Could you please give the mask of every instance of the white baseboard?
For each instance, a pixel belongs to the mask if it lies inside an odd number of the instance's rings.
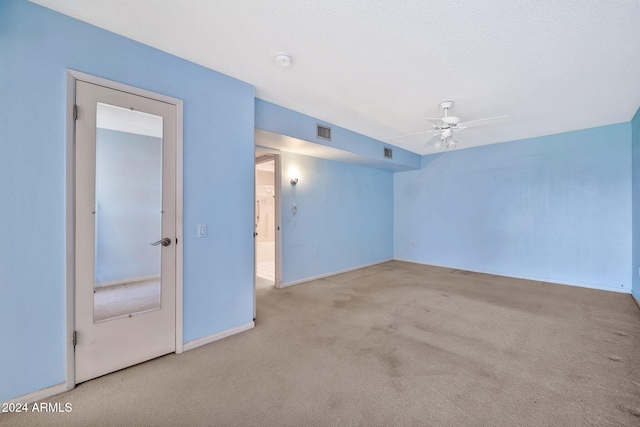
[[[631,294],[635,302],[639,309],[640,309],[640,301],[635,295],[634,293],[633,295],[633,291]]]
[[[64,392],[68,391],[67,383],[62,383],[54,386],[43,389],[30,393],[23,395],[13,399],[7,401],[6,403],[25,403],[29,404],[35,402],[45,399]]]
[[[474,270],[463,268],[453,266],[422,262],[406,259],[398,258],[394,258],[394,260],[416,264],[454,269],[459,270],[472,272],[519,279],[555,284],[572,286],[621,293],[630,294],[632,290],[621,288],[620,289],[601,286],[559,281],[545,279],[511,275],[507,275],[488,271]]]
[[[281,283],[279,287],[282,288],[286,287],[300,284],[332,276],[363,268],[369,267],[394,260],[393,258],[391,258],[353,267],[337,271],[327,273],[302,279],[295,281],[285,283]]]
[[[214,334],[191,341],[183,345],[183,351],[187,351],[238,333],[245,331],[254,327],[255,324],[252,320],[251,322]],[[62,383],[54,386],[43,389],[17,397],[13,399],[6,401],[8,403],[26,403],[28,404],[45,399],[70,390],[66,383]]]
[[[210,343],[224,338],[233,335],[250,329],[255,327],[255,323],[252,321],[245,324],[234,327],[227,330],[210,335],[187,342],[183,346],[183,351],[187,351]]]

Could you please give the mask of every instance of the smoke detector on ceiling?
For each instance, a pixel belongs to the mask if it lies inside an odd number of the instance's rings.
[[[284,68],[285,68],[291,65],[292,60],[291,56],[285,53],[280,53],[276,55],[275,60],[276,64]]]

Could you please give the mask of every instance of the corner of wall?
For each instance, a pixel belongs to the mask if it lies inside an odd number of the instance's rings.
[[[397,173],[394,177],[394,257],[398,259],[502,275],[629,292],[632,284],[630,272],[634,264],[637,272],[640,259],[632,265],[632,204],[631,189],[632,161],[630,157],[632,126],[628,122],[618,124],[422,156],[420,170]],[[640,200],[640,144],[636,136],[635,170],[637,187],[634,205]],[[640,226],[635,234],[636,249],[640,249]],[[615,218],[603,225],[597,218]],[[634,129],[640,134],[640,114]],[[640,224],[640,207],[633,223]],[[588,198],[580,196],[585,190],[592,196]],[[640,295],[640,287],[636,287],[636,295]],[[566,192],[568,187],[579,191]]]

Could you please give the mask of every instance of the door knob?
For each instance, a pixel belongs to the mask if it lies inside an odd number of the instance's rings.
[[[167,247],[165,246],[169,246],[171,243],[171,239],[167,238],[164,238],[156,242],[150,244],[150,245],[155,246],[161,245]]]

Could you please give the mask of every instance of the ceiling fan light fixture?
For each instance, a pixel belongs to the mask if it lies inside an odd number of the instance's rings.
[[[441,138],[434,144],[434,148],[437,150],[441,150],[442,149],[444,144],[444,140]]]
[[[451,149],[456,147],[459,141],[452,139],[451,140],[447,141],[446,146],[447,149]]]

